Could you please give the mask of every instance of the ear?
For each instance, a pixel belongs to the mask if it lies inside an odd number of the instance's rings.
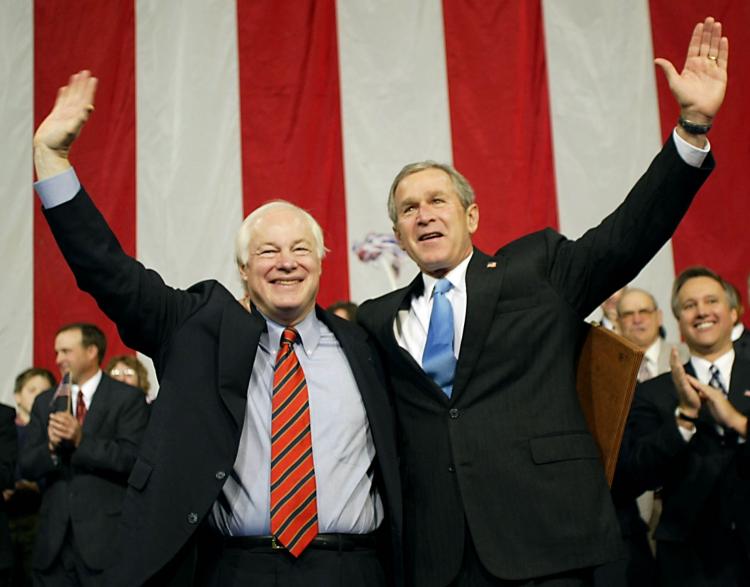
[[[405,250],[402,240],[400,232],[397,226],[397,225],[394,224],[392,228],[395,237],[399,245],[402,250]]]
[[[661,309],[657,309],[657,317],[658,325],[661,326],[663,325],[663,313]]]
[[[474,234],[478,228],[479,220],[479,208],[477,203],[473,203],[465,210],[467,221],[467,227],[470,234]]]
[[[738,312],[736,308],[732,308],[730,311],[730,318],[734,327],[738,321]]]

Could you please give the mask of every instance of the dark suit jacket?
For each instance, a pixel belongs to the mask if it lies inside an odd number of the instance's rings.
[[[747,328],[745,328],[742,333],[740,337],[734,342],[734,347],[737,354],[745,359],[750,360],[750,330]]]
[[[68,525],[72,524],[77,548],[86,565],[92,569],[104,569],[116,561],[117,552],[113,545],[125,495],[127,479],[135,463],[137,450],[148,420],[147,405],[142,391],[112,379],[104,373],[91,401],[82,429],[82,440],[78,448],[61,453],[58,459],[53,459],[49,450],[47,428],[54,388],[43,392],[35,400],[27,430],[27,440],[20,457],[21,472],[27,479],[43,481],[44,489],[32,564],[37,569],[46,569],[52,564],[63,543]]]
[[[233,468],[245,415],[247,389],[259,339],[266,326],[261,315],[248,313],[221,284],[215,281],[200,282],[186,291],[168,288],[157,274],[126,255],[83,190],[73,200],[45,212],[52,231],[81,288],[92,294],[102,309],[116,322],[125,343],[153,358],[160,383],[159,399],[151,405],[151,420],[130,479],[122,523],[123,557],[110,578],[110,585],[139,585],[175,558],[185,562],[174,572],[192,574],[188,567],[196,564],[196,531],[206,518]],[[363,399],[376,449],[376,475],[386,510],[395,573],[400,576],[401,556],[401,499],[392,414],[376,352],[372,351],[364,330],[317,309],[317,315],[336,335],[348,360]]]
[[[692,545],[689,556],[698,556],[704,552],[714,563],[721,554],[711,549],[711,543],[720,531],[735,527],[746,553],[750,556],[750,480],[740,478],[739,472],[746,466],[746,447],[737,443],[737,434],[728,433],[721,437],[707,407],[701,409],[696,435],[686,443],[679,432],[674,413],[679,401],[670,373],[667,373],[637,386],[625,436],[627,449],[623,454],[619,467],[630,480],[641,484],[641,490],[661,487],[663,510],[654,536],[659,544],[666,542]],[[746,414],[750,413],[750,397],[743,395],[750,387],[750,362],[736,355],[732,371],[729,399],[738,410]],[[694,375],[691,363],[685,364],[686,372]],[[657,558],[661,557],[658,546]],[[679,571],[683,564],[673,570]]]
[[[5,405],[0,404],[0,491],[14,487],[14,478],[18,449],[17,436],[15,420],[15,410]],[[13,561],[13,556],[10,533],[8,525],[7,510],[4,499],[0,498],[0,570],[11,568]]]
[[[575,390],[576,362],[586,328],[582,320],[611,293],[631,280],[671,235],[713,165],[709,156],[703,169],[690,168],[679,158],[671,138],[622,205],[599,225],[574,242],[549,229],[533,233],[504,247],[491,257],[475,249],[466,274],[467,301],[466,320],[451,400],[447,398],[394,338],[394,318],[423,287],[420,275],[407,287],[361,305],[357,318],[378,341],[391,377],[395,396],[404,488],[405,551],[410,575],[417,585],[443,585],[457,574],[462,558],[466,522],[482,562],[494,576],[512,579],[536,577],[600,563],[618,557],[622,545],[597,448],[583,418]]]

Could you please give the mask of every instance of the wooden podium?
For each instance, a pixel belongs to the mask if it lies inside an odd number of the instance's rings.
[[[644,352],[624,338],[601,326],[595,324],[589,326],[589,331],[580,354],[577,371],[577,388],[581,407],[591,432],[599,448],[608,482],[611,486],[615,471],[619,450],[639,371]]]

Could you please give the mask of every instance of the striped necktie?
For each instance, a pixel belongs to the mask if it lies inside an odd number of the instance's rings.
[[[282,333],[281,342],[274,369],[271,432],[271,531],[276,538],[294,557],[298,557],[318,532],[316,485],[313,460],[308,393],[305,377],[292,345],[300,338],[294,328],[286,328]]]
[[[709,370],[710,376],[709,385],[713,387],[722,391],[726,395],[728,395],[728,391],[723,383],[720,372],[718,368],[714,363],[709,366]]]

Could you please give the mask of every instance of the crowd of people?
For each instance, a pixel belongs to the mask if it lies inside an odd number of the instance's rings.
[[[321,227],[308,212],[283,200],[266,203],[244,219],[235,239],[235,256],[244,291],[240,301],[216,281],[205,281],[185,290],[175,289],[124,252],[70,164],[70,150],[94,109],[97,80],[86,70],[72,76],[34,136],[35,187],[53,236],[77,282],[116,324],[125,344],[153,359],[160,386],[158,400],[146,402],[144,372],[130,358],[116,357],[102,373],[106,344],[99,328],[82,322],[61,327],[54,342],[61,382],[37,380],[19,454],[20,474],[37,494],[36,532],[30,570],[35,585],[385,586],[450,587],[625,585],[639,572],[659,585],[745,585],[749,574],[750,524],[742,507],[750,464],[746,439],[750,369],[730,333],[739,324],[739,298],[720,277],[705,267],[686,270],[675,281],[671,305],[688,352],[685,362],[659,338],[660,313],[650,293],[631,287],[614,300],[616,326],[646,352],[611,492],[574,388],[578,349],[588,327],[583,321],[607,296],[629,284],[672,234],[715,165],[707,137],[725,94],[729,46],[718,22],[709,17],[694,28],[682,72],[658,58],[680,110],[678,126],[619,208],[576,241],[547,229],[520,238],[490,255],[472,245],[480,213],[471,184],[452,166],[427,160],[407,165],[394,178],[386,203],[396,239],[421,270],[408,286],[355,307],[340,305],[327,312],[316,304],[325,249]],[[661,514],[652,534],[647,527],[659,509]]]

